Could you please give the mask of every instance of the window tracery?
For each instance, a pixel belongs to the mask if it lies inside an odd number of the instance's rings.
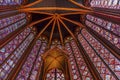
[[[0,22],[0,40],[4,38],[8,35],[13,32],[27,23],[27,20],[25,18],[26,14],[24,13],[20,14],[18,14],[18,15],[7,18],[1,19]],[[16,22],[16,23],[15,24],[15,22]]]
[[[0,5],[21,5],[23,1],[24,0],[0,0]]]
[[[7,77],[10,73],[13,68],[14,68],[18,61],[21,57],[29,45],[33,39],[34,38],[34,34],[32,33],[29,34],[29,35],[24,41],[13,53],[7,61],[8,62],[6,62],[1,66],[0,71],[0,79],[6,79]]]
[[[102,44],[93,37],[91,37],[93,36],[89,34],[86,30],[82,30],[82,33],[84,36],[95,50],[96,50],[97,53],[104,61],[115,74],[119,79],[120,75],[120,61],[113,55],[112,54],[109,50],[105,48]]]
[[[102,8],[115,9],[120,9],[120,0],[92,0],[91,3],[91,7],[97,7]]]
[[[94,38],[89,34],[88,33],[84,28],[82,31],[82,34],[79,34],[78,37],[80,43],[81,43],[87,54],[93,63],[99,73],[103,79],[114,80],[116,80],[116,77],[115,76],[117,76],[119,80],[119,71],[120,70],[115,71],[115,65],[117,68],[120,64],[118,60],[103,46],[97,41],[96,43],[95,40],[96,42],[95,38]],[[110,69],[114,71],[115,75],[114,75],[113,74],[110,70]],[[99,53],[98,51],[99,49]],[[108,67],[109,65],[109,69]]]
[[[115,46],[120,49],[120,38],[118,36],[114,35],[111,33],[98,26],[91,22],[87,20],[85,22],[87,26],[94,30],[96,32],[104,38],[106,39]]]

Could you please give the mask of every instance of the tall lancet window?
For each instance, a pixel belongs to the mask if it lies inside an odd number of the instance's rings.
[[[29,79],[30,80],[34,80],[38,79],[41,71],[42,61],[42,57],[41,56],[45,51],[47,44],[46,42],[41,41],[41,45],[39,51],[39,52],[36,59],[33,67],[30,74]]]
[[[85,21],[86,25],[92,29],[100,35],[111,43],[115,46],[120,49],[120,25],[115,24],[104,20],[90,15],[87,15],[87,20]]]
[[[1,54],[0,59],[0,64],[1,64],[10,56],[11,56],[15,49],[17,49],[22,43],[30,33],[31,30],[28,28],[26,29],[22,32],[16,36],[16,37],[3,47],[0,49],[0,56]]]
[[[102,79],[109,80],[115,80],[120,78],[120,68],[119,70],[120,66],[120,63],[118,59],[113,55],[112,56],[112,52],[111,54],[109,50],[108,50],[98,41],[84,29],[83,29],[81,33],[81,34],[78,35],[78,38],[83,47],[91,60],[99,73],[102,78]]]
[[[85,61],[84,60],[78,47],[75,41],[73,39],[71,42],[71,46],[73,50],[74,56],[78,66],[78,68],[81,74],[82,79],[85,80],[93,80],[92,76],[87,66]]]
[[[4,18],[0,20],[0,40],[4,38],[11,33],[20,28],[24,26],[27,22],[26,18],[26,14],[24,13],[20,13],[22,14],[18,14],[10,17]]]
[[[21,5],[23,1],[24,0],[0,0],[0,5]]]
[[[68,52],[69,58],[70,66],[72,77],[73,80],[81,80],[80,74],[75,60],[74,58],[72,49],[69,42],[68,41],[65,45],[66,51]]]
[[[28,28],[26,29],[17,36],[11,41],[0,50],[0,56],[1,54],[0,59],[0,64],[1,62],[0,67],[0,71],[1,69],[0,74],[0,78],[1,80],[6,79],[8,75],[9,75],[11,71],[16,65],[19,60],[25,51],[26,50],[33,39],[34,37],[34,33],[29,32],[32,31]]]
[[[112,33],[117,36],[120,36],[120,31],[119,33],[120,27],[120,25],[112,23],[112,22],[104,20],[104,19],[96,17],[91,15],[87,15],[86,17],[88,21],[90,21],[95,24],[98,25],[104,29]]]
[[[56,69],[52,69],[54,70],[49,71],[46,76],[46,80],[65,80],[65,77],[61,70]]]
[[[27,58],[20,71],[18,74],[17,78],[15,79],[17,80],[21,80],[19,79],[24,80],[22,79],[27,80],[35,80],[39,78],[41,67],[41,62],[42,64],[41,58],[41,54],[44,53],[44,52],[46,48],[46,43],[41,41],[41,40],[38,39],[35,43],[32,49]]]
[[[91,7],[97,7],[102,8],[115,9],[120,9],[120,0],[92,0],[91,3]]]

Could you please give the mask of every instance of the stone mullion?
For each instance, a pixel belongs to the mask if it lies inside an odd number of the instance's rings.
[[[115,74],[105,62],[103,59],[92,46],[83,35],[84,34],[81,34],[82,36],[86,41],[96,54],[104,64],[112,74],[116,79],[117,80],[119,80]]]
[[[78,39],[78,44],[77,44],[83,58],[89,70],[92,75],[94,80],[102,80],[102,79],[95,67],[93,63],[90,59],[86,52],[79,41]]]
[[[24,64],[31,51],[37,40],[38,39],[34,38],[25,51],[21,57],[21,58],[17,63],[13,70],[12,70],[10,75],[8,76],[6,80],[15,80],[17,76],[19,73],[19,72]]]
[[[32,69],[33,70],[36,63],[37,58],[39,57],[39,53],[41,49],[42,45],[42,41],[41,40],[41,44],[37,53],[37,55],[32,67],[32,68],[29,74],[28,80],[30,80],[30,77],[32,73]]]
[[[71,51],[72,51],[72,56],[74,57],[75,63],[77,67],[78,71],[80,75],[81,80],[83,80],[79,67],[77,63],[77,61],[75,57],[73,49],[70,43],[69,43]]]
[[[100,35],[96,32],[90,28],[88,27],[86,27],[86,30],[94,37],[105,47],[107,48],[105,49],[108,49],[116,58],[120,60],[120,58],[119,54],[120,50],[107,40]]]

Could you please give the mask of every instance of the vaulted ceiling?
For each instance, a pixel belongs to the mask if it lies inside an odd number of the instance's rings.
[[[81,24],[81,20],[80,18],[81,16],[90,12],[91,12],[91,9],[87,7],[86,7],[82,4],[83,2],[83,0],[36,0],[38,1],[34,0],[27,0],[29,1],[27,5],[21,7],[20,11],[22,12],[26,12],[30,13],[32,18],[31,23],[35,24],[34,25],[37,29],[38,34],[39,36],[41,35],[45,35],[49,40],[49,44],[51,44],[51,41],[55,39],[57,39],[63,44],[64,39],[68,36],[73,36],[71,37],[75,38],[74,35],[74,31],[75,33],[76,28],[81,28],[84,26]]]

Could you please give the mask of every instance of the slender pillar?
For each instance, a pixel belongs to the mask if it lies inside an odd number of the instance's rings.
[[[119,16],[113,15],[107,13],[99,12],[101,11],[97,12],[99,11],[95,11],[89,15],[95,16],[99,18],[101,18],[108,21],[115,23],[120,25],[120,14]]]
[[[86,63],[88,68],[90,71],[92,75],[94,80],[102,80],[102,79],[95,67],[87,54],[79,41],[77,41],[77,45],[80,51],[83,58]]]
[[[26,60],[29,55],[30,52],[35,44],[37,40],[37,38],[34,38],[33,40],[25,51],[21,57],[21,58],[17,63],[13,70],[12,70],[10,75],[8,76],[6,80],[15,80],[18,74]]]
[[[86,28],[88,32],[92,35],[104,46],[117,58],[120,60],[120,55],[119,54],[120,50],[114,46],[114,45],[109,42],[107,41],[109,40],[107,40],[99,35],[99,34],[91,29],[91,28],[88,27]]]

